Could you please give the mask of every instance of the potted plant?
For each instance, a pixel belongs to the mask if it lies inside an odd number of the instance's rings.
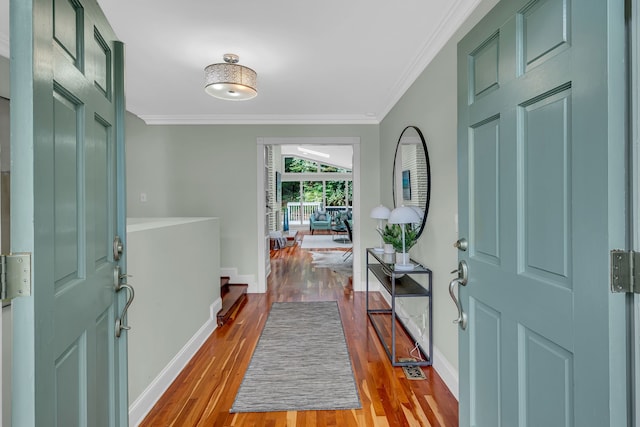
[[[384,244],[384,253],[387,254],[394,253],[395,251],[393,244],[393,242],[395,239],[395,234],[393,228],[387,224],[384,229],[380,228],[376,228],[376,230],[380,235]]]
[[[397,254],[402,254],[402,259],[407,261],[402,263],[403,264],[408,263],[408,254],[409,249],[417,243],[417,230],[410,224],[404,224],[405,230],[404,249],[403,247],[402,230],[400,224],[386,224],[384,229],[382,231],[378,229],[378,231],[382,237],[384,243],[392,245]]]

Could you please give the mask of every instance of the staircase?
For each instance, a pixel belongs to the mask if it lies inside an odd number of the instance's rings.
[[[220,293],[222,301],[222,309],[217,314],[217,322],[218,326],[222,326],[224,324],[238,313],[241,308],[246,301],[247,297],[246,296],[248,285],[244,284],[229,284],[230,277],[221,277],[220,280],[221,291]]]

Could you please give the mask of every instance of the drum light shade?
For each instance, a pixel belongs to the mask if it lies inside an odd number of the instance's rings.
[[[253,98],[257,95],[257,73],[250,68],[237,64],[239,57],[233,54],[225,54],[223,58],[225,62],[208,65],[205,69],[205,92],[214,97],[227,100],[247,100]]]

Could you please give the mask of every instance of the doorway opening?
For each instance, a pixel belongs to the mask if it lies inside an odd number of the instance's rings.
[[[270,256],[271,240],[270,233],[281,231],[289,236],[293,233],[295,239],[299,239],[310,230],[309,216],[316,211],[324,212],[331,210],[335,211],[336,224],[328,224],[325,235],[338,234],[337,227],[342,213],[349,215],[351,220],[351,243],[353,271],[352,280],[355,290],[361,290],[359,244],[359,228],[357,219],[359,215],[359,195],[360,139],[356,137],[331,137],[325,138],[311,137],[291,138],[258,138],[257,143],[258,170],[264,170],[258,176],[258,232],[262,239],[258,247],[259,257],[258,292],[266,292],[266,280],[271,268]],[[344,163],[339,159],[347,159],[349,163]],[[295,231],[300,230],[300,237]]]

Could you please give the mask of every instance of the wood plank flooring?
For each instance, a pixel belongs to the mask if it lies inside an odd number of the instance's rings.
[[[365,314],[365,292],[353,292],[349,278],[325,268],[313,268],[310,253],[297,245],[272,252],[272,272],[269,277],[267,294],[249,294],[243,309],[224,325],[216,329],[147,416],[140,426],[310,426],[420,426],[453,427],[458,425],[458,403],[432,367],[423,368],[427,380],[407,380],[401,368],[393,368]],[[362,405],[360,410],[304,411],[229,414],[230,409],[265,322],[272,303],[276,301],[315,301],[320,300],[337,300],[339,307]],[[399,347],[409,353],[413,343],[400,339]],[[384,304],[383,298],[377,296],[375,304]]]

